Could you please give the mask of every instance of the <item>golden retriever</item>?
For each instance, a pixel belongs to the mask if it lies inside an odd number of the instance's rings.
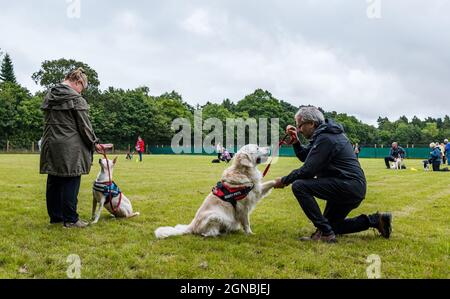
[[[262,182],[262,173],[257,169],[257,165],[264,162],[268,159],[270,152],[269,147],[260,147],[253,144],[242,147],[234,157],[232,161],[232,165],[222,173],[221,183],[228,187],[233,196],[233,191],[245,189],[248,194],[243,198],[237,201],[233,204],[222,199],[213,192],[209,193],[190,224],[188,225],[178,225],[174,227],[160,227],[155,230],[155,236],[160,239],[175,235],[194,234],[200,235],[205,237],[216,236],[230,232],[237,231],[242,227],[246,234],[252,234],[249,218],[251,212],[259,201],[270,193],[275,184],[275,181]]]

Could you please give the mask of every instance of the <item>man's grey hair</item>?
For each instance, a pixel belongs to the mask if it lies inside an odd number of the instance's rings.
[[[314,122],[316,126],[320,126],[319,125],[324,123],[325,121],[324,115],[322,113],[319,109],[313,106],[308,106],[306,107],[301,107],[295,115],[295,119],[301,118],[303,122],[310,121]]]

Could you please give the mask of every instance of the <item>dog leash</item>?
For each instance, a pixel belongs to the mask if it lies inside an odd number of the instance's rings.
[[[277,153],[277,152],[281,147],[283,144],[287,144],[285,140],[289,135],[290,134],[285,134],[285,135],[280,141],[277,146],[276,151],[272,154],[271,159],[269,163],[266,167],[263,173],[263,177],[265,177],[269,170],[273,160],[273,158]]]
[[[101,144],[98,145],[102,148],[102,152],[97,151],[98,153],[103,155],[107,163],[108,177],[109,178],[108,185],[109,187],[113,184],[110,171],[109,162],[108,158],[107,157],[105,147]],[[119,196],[119,200],[116,208],[114,208],[112,201],[112,192],[111,188],[109,188],[109,192],[108,190],[109,196],[109,201],[111,208],[114,214],[119,208],[121,203],[122,197],[122,193],[120,192]]]

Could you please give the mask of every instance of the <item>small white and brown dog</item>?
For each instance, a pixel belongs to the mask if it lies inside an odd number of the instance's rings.
[[[139,212],[133,212],[131,201],[122,193],[118,187],[112,180],[113,172],[113,168],[117,161],[117,157],[113,160],[99,159],[100,171],[93,185],[93,197],[92,220],[92,224],[98,223],[103,206],[114,216],[118,218],[128,218],[136,216],[140,214]]]
[[[155,230],[155,236],[160,239],[175,235],[194,234],[200,235],[205,237],[216,236],[230,232],[237,231],[242,227],[246,234],[252,234],[249,218],[251,212],[259,201],[270,193],[275,184],[275,181],[262,182],[262,173],[257,169],[257,165],[264,162],[268,159],[270,152],[269,147],[260,147],[256,145],[246,145],[239,150],[232,160],[232,165],[223,172],[221,180],[208,195],[198,210],[192,222],[188,225],[178,225],[174,227],[160,227]]]

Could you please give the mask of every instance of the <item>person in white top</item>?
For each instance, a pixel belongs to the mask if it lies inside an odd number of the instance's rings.
[[[223,148],[221,144],[222,143],[218,143],[216,146],[216,150],[218,157],[219,161],[220,160],[223,152]]]

